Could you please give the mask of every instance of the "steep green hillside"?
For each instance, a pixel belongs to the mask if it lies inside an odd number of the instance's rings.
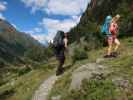
[[[76,27],[72,28],[69,34],[70,34],[70,40],[72,44],[70,46],[70,50],[73,62],[73,66],[67,71],[58,80],[55,84],[49,96],[49,100],[57,99],[60,100],[133,100],[133,61],[132,63],[133,57],[133,22],[133,1],[131,0],[91,0],[91,2],[82,16],[79,23]],[[121,14],[121,19],[119,25],[120,25],[119,38],[121,42],[121,45],[119,50],[120,54],[117,58],[106,59],[102,56],[105,55],[105,50],[106,52],[107,48],[103,47],[103,37],[100,31],[100,28],[103,22],[105,17],[108,15],[112,15],[113,16],[117,14]]]
[[[24,33],[17,31],[11,24],[4,20],[0,20],[0,57],[1,59],[0,60],[2,64],[2,61],[10,63],[24,63],[24,62],[21,58],[23,57],[25,52],[30,49],[34,47],[38,47],[43,48],[43,47],[39,42],[28,35]]]
[[[22,100],[29,100],[33,94],[34,91],[41,82],[50,75],[52,71],[49,69],[51,68],[48,63],[48,58],[52,56],[52,51],[50,47],[47,47],[47,48],[29,35],[25,33],[21,32],[20,32],[13,27],[10,23],[5,20],[0,19],[0,100],[19,100],[20,97],[21,99]],[[21,94],[24,93],[23,95]]]
[[[67,71],[59,78],[53,87],[52,91],[51,91],[49,96],[49,100],[53,100],[53,98],[57,98],[60,100],[133,100],[133,77],[132,79],[133,73],[133,61],[132,63],[133,57],[133,38],[131,37],[132,38],[127,38],[120,40],[121,42],[120,55],[116,58],[104,59],[103,57],[106,48],[102,48],[88,52],[88,59],[84,60],[79,60]]]
[[[88,6],[86,10],[83,14],[78,25],[71,29],[70,34],[70,38],[71,42],[75,41],[76,40],[78,41],[80,37],[85,36],[85,37],[89,35],[99,38],[96,40],[99,40],[100,30],[100,26],[101,26],[103,22],[105,17],[108,15],[110,15],[115,16],[113,15],[119,14],[121,15],[121,19],[119,25],[120,23],[120,30],[119,35],[122,36],[133,36],[133,28],[132,30],[133,24],[133,1],[131,0],[91,0],[91,2]],[[90,40],[92,39],[90,38],[89,38]],[[94,3],[94,5],[92,4]],[[92,6],[93,5],[93,8]]]

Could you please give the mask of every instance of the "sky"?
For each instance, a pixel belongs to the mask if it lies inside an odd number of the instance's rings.
[[[37,40],[41,42],[41,43],[45,43],[47,41],[51,41],[55,35],[58,30],[63,30],[61,31],[67,32],[79,22],[81,17],[87,6],[90,1],[91,0],[0,0],[0,18],[1,18],[8,21],[9,22],[18,30],[22,32],[25,32],[33,37]]]

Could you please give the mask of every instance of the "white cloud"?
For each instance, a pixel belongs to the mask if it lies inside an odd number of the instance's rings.
[[[75,0],[74,1],[72,0],[60,0],[56,1],[54,0],[50,0],[48,4],[47,12],[50,13],[57,15],[78,15],[81,11],[80,7],[77,1],[75,3]]]
[[[37,12],[35,11],[43,9],[46,5],[48,0],[20,0],[25,4],[26,4],[27,7],[31,7],[32,8],[31,12],[32,10],[32,13]]]
[[[91,0],[21,0],[27,7],[31,7],[32,8],[31,12],[33,13],[37,11],[38,10],[44,11],[48,13],[48,14],[61,15],[71,15],[69,16],[77,15],[81,14],[83,12],[90,1]]]
[[[15,28],[17,29],[17,26],[16,25],[12,23],[11,25]]]
[[[35,32],[42,32],[42,28],[37,27],[32,30]]]
[[[54,37],[55,35],[55,31],[50,30],[48,34],[44,33],[40,33],[36,34],[31,30],[32,31],[26,31],[24,32],[31,35],[29,36],[31,36],[35,39],[39,41],[41,43],[45,43],[46,41],[50,42]]]
[[[40,26],[36,27],[31,30],[25,31],[25,32],[29,34],[34,38],[39,41],[39,42],[44,43],[47,41],[49,42],[53,40],[54,36],[55,36],[57,31],[60,30],[65,31],[63,32],[67,32],[79,22],[81,16],[73,16],[69,19],[59,20],[56,19],[44,18],[40,24]],[[46,27],[48,32],[49,33],[43,33],[43,31]]]
[[[67,32],[79,22],[80,16],[73,16],[72,18],[63,20],[52,19],[48,18],[44,18],[42,22],[41,23],[41,24],[43,27],[48,29],[48,34],[44,36],[47,37],[45,39],[49,41],[51,41],[54,37],[56,33],[58,30],[63,30],[61,31]]]
[[[40,43],[45,44],[46,42],[50,42],[51,41],[51,37],[54,35],[52,34],[39,33],[37,34],[33,33],[33,31],[25,31],[25,33],[30,35],[32,37],[40,42]]]
[[[50,29],[55,30],[61,30],[66,32],[70,30],[70,28],[74,27],[79,21],[79,19],[80,17],[75,16],[75,17],[68,19],[61,20],[46,18],[44,18],[41,23],[43,26],[43,27],[47,27],[45,28],[52,30]]]
[[[59,19],[55,19],[49,18],[44,17],[40,23],[40,25],[33,29],[29,31],[26,32],[31,33],[31,36],[38,40],[42,43],[45,41],[49,41],[52,40],[58,30],[61,30],[65,32],[69,31],[69,30],[77,24],[80,20],[80,18],[82,14],[85,10],[87,6],[90,1],[91,0],[21,0],[26,6],[31,8],[32,14],[34,11],[34,13],[39,10],[40,11],[45,12],[49,15],[51,16],[51,15],[55,16],[54,15],[64,16],[68,16],[71,18],[67,18],[63,20]],[[47,34],[41,34],[39,33],[43,33],[43,29],[44,30],[47,29]],[[39,34],[35,34],[36,33],[37,33]]]
[[[31,36],[35,39],[39,41],[41,43],[45,44],[47,42],[52,42],[53,40],[52,41],[53,37],[54,39],[55,33],[51,33],[47,34],[32,34]],[[52,39],[51,40],[51,38],[52,38]]]
[[[0,12],[5,11],[7,9],[6,4],[7,6],[7,2],[0,2]]]
[[[6,19],[3,15],[3,14],[1,13],[7,9],[6,4],[7,6],[7,2],[3,1],[5,2],[0,2],[0,19],[6,20],[4,19]]]
[[[0,13],[0,19],[6,20],[4,19],[7,19],[2,15],[4,14]]]
[[[36,27],[30,30],[26,30],[25,32],[27,33],[34,34],[41,33],[43,29],[40,27]]]
[[[34,29],[24,31],[25,33],[30,35],[31,36],[35,39],[42,43],[43,43],[48,40],[46,38],[47,36],[47,35],[43,33],[44,34],[41,33],[43,29],[44,28],[38,27],[37,27],[33,28]]]
[[[44,34],[31,34],[32,37],[37,40],[41,43],[45,43],[47,39],[46,40],[46,35]]]
[[[83,12],[90,1],[91,0],[50,0],[48,3],[48,5],[46,9],[44,10],[46,10],[48,14],[63,15],[70,15],[70,16],[74,15],[78,15],[82,13]]]

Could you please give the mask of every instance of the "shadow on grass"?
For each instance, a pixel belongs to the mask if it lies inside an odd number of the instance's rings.
[[[70,69],[73,65],[74,64],[69,64],[71,65],[67,65],[63,67],[64,71],[66,71]]]
[[[14,95],[15,91],[13,90],[8,90],[4,92],[5,93],[0,94],[0,100],[6,100],[10,97]]]

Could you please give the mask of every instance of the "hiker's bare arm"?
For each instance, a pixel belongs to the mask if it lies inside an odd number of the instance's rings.
[[[64,40],[65,48],[69,47],[68,46],[67,43],[68,45],[68,39],[66,37]]]

